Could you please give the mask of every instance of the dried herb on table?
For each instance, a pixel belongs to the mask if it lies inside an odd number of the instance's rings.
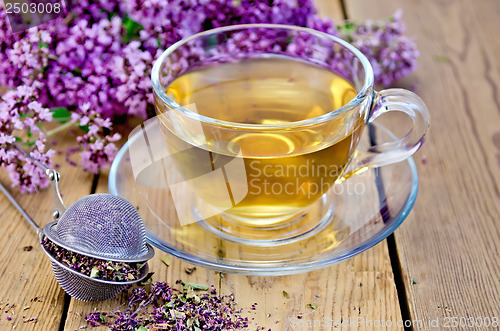
[[[146,263],[129,263],[109,261],[90,257],[69,251],[55,244],[46,238],[43,239],[42,244],[49,253],[58,261],[66,265],[70,268],[80,273],[88,276],[92,278],[96,278],[104,280],[121,281],[132,281],[138,279],[142,274],[142,269]]]
[[[189,287],[190,287],[194,290],[201,290],[205,291],[209,289],[209,287],[205,285],[202,285],[194,283],[188,283],[182,280],[180,282],[184,287],[184,291],[188,291]]]
[[[168,267],[172,262],[172,256],[168,254],[166,254],[161,257],[161,261]]]
[[[114,310],[107,312],[96,312],[88,314],[85,320],[92,326],[106,326],[113,331],[128,330],[190,330],[194,331],[209,330],[215,331],[220,330],[236,330],[248,327],[248,319],[241,316],[241,309],[237,309],[233,294],[227,295],[217,295],[216,288],[197,285],[198,288],[208,289],[202,293],[193,289],[192,284],[179,280],[175,283],[183,285],[181,289],[171,288],[167,282],[155,282],[148,291],[144,288],[136,288],[132,290],[128,298],[128,303],[124,311]]]
[[[309,303],[308,302],[307,307],[312,309],[315,310],[317,309],[317,304],[313,302],[314,303]]]

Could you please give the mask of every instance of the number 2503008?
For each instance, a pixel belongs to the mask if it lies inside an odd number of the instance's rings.
[[[61,12],[61,3],[14,3],[7,2],[5,5],[5,9],[7,14],[18,14],[35,13],[39,14],[44,13],[56,13],[56,14]]]

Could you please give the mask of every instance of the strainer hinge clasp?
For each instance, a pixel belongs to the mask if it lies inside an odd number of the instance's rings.
[[[47,168],[46,173],[49,179],[51,180],[52,184],[53,193],[54,199],[54,208],[52,216],[55,221],[59,220],[62,215],[63,215],[67,208],[62,200],[62,198],[58,187],[58,183],[60,179],[60,175],[56,170],[52,169],[48,169]]]

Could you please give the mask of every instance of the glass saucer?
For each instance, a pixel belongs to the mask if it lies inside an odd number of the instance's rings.
[[[331,210],[333,214],[329,221],[324,223],[309,236],[279,244],[262,246],[244,242],[237,242],[211,231],[203,221],[181,226],[168,189],[144,188],[137,184],[133,176],[128,149],[130,141],[138,138],[135,134],[121,149],[113,162],[109,177],[109,191],[126,199],[138,208],[146,227],[148,241],[159,249],[191,263],[219,271],[251,275],[283,275],[311,271],[337,263],[356,255],[372,247],[390,235],[405,219],[413,207],[418,192],[418,176],[414,160],[410,158],[403,162],[363,171],[335,184],[327,194],[333,194]],[[395,139],[394,135],[380,124],[373,124],[365,129],[358,150],[365,150],[375,143],[375,136],[378,143]]]

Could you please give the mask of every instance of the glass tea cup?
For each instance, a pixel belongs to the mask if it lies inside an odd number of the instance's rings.
[[[313,234],[330,222],[334,214],[331,206],[335,195],[332,189],[336,182],[367,169],[405,160],[417,151],[424,141],[430,122],[427,108],[420,98],[412,92],[402,89],[374,90],[373,70],[367,58],[352,45],[334,36],[303,27],[268,24],[250,24],[224,27],[202,32],[172,45],[157,59],[152,72],[157,126],[148,133],[150,146],[161,144],[161,148],[149,148],[153,159],[162,159],[161,169],[166,175],[168,188],[181,223],[199,222],[201,226],[221,237],[237,242],[259,245],[287,242]],[[356,149],[364,127],[387,112],[402,112],[412,120],[411,130],[401,139],[374,146],[365,152]]]

